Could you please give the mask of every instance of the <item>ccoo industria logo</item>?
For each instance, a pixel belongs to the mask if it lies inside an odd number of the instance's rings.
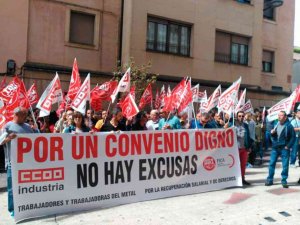
[[[23,183],[40,182],[53,181],[64,180],[64,169],[63,167],[59,167],[57,168],[49,168],[41,169],[23,170],[19,170],[18,173],[18,183]]]

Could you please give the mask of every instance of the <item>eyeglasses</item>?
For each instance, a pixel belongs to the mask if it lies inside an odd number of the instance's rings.
[[[244,118],[244,115],[240,115],[237,117],[241,118]]]

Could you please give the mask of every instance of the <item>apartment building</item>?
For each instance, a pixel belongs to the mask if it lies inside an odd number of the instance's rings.
[[[0,73],[4,74],[8,69],[23,75],[26,86],[29,87],[33,81],[37,82],[40,94],[57,72],[61,77],[63,89],[67,90],[69,84],[72,64],[76,56],[82,79],[90,72],[92,77],[92,86],[111,78],[112,72],[117,70],[118,63],[127,63],[132,56],[137,64],[145,64],[151,60],[152,67],[150,72],[158,74],[158,87],[167,82],[173,86],[185,76],[191,76],[194,84],[199,83],[202,90],[206,89],[209,95],[220,83],[223,89],[242,76],[242,88],[248,88],[247,98],[251,99],[254,107],[270,106],[290,94],[292,74],[294,18],[295,0],[285,0],[281,6],[274,8],[265,7],[271,0],[122,0],[12,0],[10,1],[1,1],[0,14],[0,26],[3,30],[0,34]]]
[[[25,84],[28,88],[34,80],[38,86],[40,95],[54,77],[56,70],[60,76],[63,90],[68,90],[68,86],[70,81],[72,64],[76,56],[83,81],[87,73],[91,73],[92,84],[101,83],[107,79],[111,79],[112,71],[116,71],[118,58],[120,38],[121,4],[121,0],[91,0],[87,1],[75,0],[11,0],[9,1],[1,1],[0,14],[0,26],[2,31],[0,35],[0,73],[5,74],[8,68],[16,71],[12,73],[22,74]]]
[[[220,84],[225,88],[241,76],[242,80],[242,89],[246,87],[248,91],[247,98],[252,99],[252,104],[256,107],[270,106],[290,93],[293,57],[294,12],[295,6],[295,0],[285,1],[282,6],[274,8],[267,8],[270,1],[256,0],[187,0],[183,1],[179,0],[125,0],[124,11],[123,35],[122,46],[122,61],[126,62],[132,56],[136,62],[141,64],[151,60],[153,65],[151,72],[159,74],[159,80],[163,82],[179,81],[183,76],[191,76],[194,83],[200,83],[202,90],[207,89],[210,93]]]

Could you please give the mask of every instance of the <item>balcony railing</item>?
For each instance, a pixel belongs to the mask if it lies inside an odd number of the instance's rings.
[[[215,53],[215,60],[216,62],[229,63],[243,65],[248,65],[248,57],[246,56],[234,54]]]

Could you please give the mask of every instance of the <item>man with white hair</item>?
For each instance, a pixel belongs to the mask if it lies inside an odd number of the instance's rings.
[[[154,110],[156,109],[152,110],[151,109],[150,116],[150,120],[147,121],[146,126],[147,130],[158,130],[159,126],[159,114],[158,110]]]

